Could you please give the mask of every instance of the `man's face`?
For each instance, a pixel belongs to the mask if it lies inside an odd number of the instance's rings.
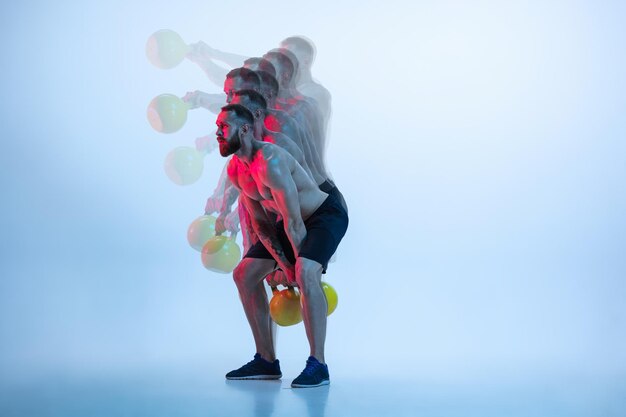
[[[233,154],[239,150],[241,146],[241,142],[238,134],[240,125],[235,118],[230,115],[230,112],[221,111],[216,121],[217,129],[216,134],[220,152],[223,157],[226,157]]]
[[[226,101],[229,105],[231,103],[235,89],[235,78],[226,78],[225,82],[224,83],[224,92],[226,95]]]
[[[241,95],[234,95],[232,99],[230,104],[239,104],[249,109],[248,104],[248,98]]]

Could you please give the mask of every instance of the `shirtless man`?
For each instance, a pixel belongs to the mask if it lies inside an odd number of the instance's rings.
[[[266,116],[267,106],[266,102],[263,96],[255,90],[246,89],[234,92],[231,101],[232,104],[238,104],[242,105],[253,114],[254,119],[253,130],[254,139],[275,144],[288,152],[305,171],[308,175],[312,177],[303,153],[296,143],[283,133],[272,131],[265,126],[264,121]],[[231,208],[239,196],[238,190],[227,177],[222,191],[223,198],[221,207],[215,225],[215,230],[217,234],[222,234],[227,228],[228,223],[227,219],[232,216]],[[238,216],[243,226],[241,227],[244,244],[244,250],[247,251],[251,245],[250,242],[254,243],[259,240],[253,235],[253,231],[249,226],[249,217],[243,205],[238,205]]]
[[[298,91],[305,96],[314,99],[323,117],[324,129],[323,133],[324,137],[328,137],[327,130],[331,113],[331,94],[327,89],[313,78],[312,73],[312,66],[315,59],[316,52],[315,47],[312,41],[302,36],[291,36],[280,42],[280,48],[285,49],[293,53],[297,58],[299,65],[295,81]]]
[[[260,81],[258,75],[252,70],[246,67],[242,67],[233,69],[226,74],[223,83],[224,94],[212,93],[208,93],[198,90],[188,93],[181,99],[189,105],[191,109],[202,107],[216,114],[220,113],[222,105],[230,103],[232,99],[232,95],[235,91],[243,89],[253,89],[258,91],[260,88]],[[265,60],[265,67],[269,69],[273,65]],[[258,62],[253,65],[258,68]],[[262,62],[260,65],[264,65]]]
[[[292,387],[310,387],[329,384],[329,375],[324,355],[327,303],[321,284],[321,276],[347,229],[348,215],[335,197],[322,191],[290,154],[276,145],[256,140],[253,135],[254,116],[244,107],[236,104],[224,107],[217,120],[217,139],[222,157],[233,155],[228,167],[228,174],[232,182],[240,191],[240,204],[244,204],[250,214],[252,226],[259,240],[246,254],[233,273],[245,313],[252,331],[257,351],[252,361],[225,376],[229,379],[277,379],[282,376],[274,347],[267,294],[263,282],[265,276],[280,267],[290,281],[300,288],[304,324],[310,347],[310,355],[305,369],[292,383]]]

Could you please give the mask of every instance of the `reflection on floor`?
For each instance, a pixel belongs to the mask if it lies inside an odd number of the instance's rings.
[[[331,385],[312,389],[290,389],[290,378],[282,381],[226,381],[219,375],[210,375],[154,373],[150,375],[114,376],[93,378],[77,377],[56,377],[37,381],[3,383],[0,387],[0,417],[31,417],[48,416],[52,417],[177,416],[255,416],[287,416],[320,417],[347,416],[478,416],[482,417],[523,416],[626,416],[626,378],[583,379],[559,378],[529,380],[525,382],[500,380],[448,383],[444,381],[414,380],[362,376],[351,380],[339,378],[332,379]]]

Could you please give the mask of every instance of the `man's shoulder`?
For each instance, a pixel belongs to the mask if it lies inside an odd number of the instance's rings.
[[[227,163],[227,173],[231,178],[236,177],[236,176],[238,172],[240,163],[236,156],[233,156]]]
[[[268,162],[278,160],[278,163],[283,156],[283,151],[281,147],[273,143],[269,142],[263,142],[263,144],[257,152],[260,157],[264,160]],[[271,136],[275,139],[275,136],[272,134]]]
[[[265,141],[263,145],[258,151],[259,155],[264,162],[264,168],[263,170],[268,178],[273,178],[275,179],[282,176],[291,171],[291,166],[293,162],[293,157],[285,150],[279,146]]]
[[[330,101],[332,97],[328,89],[327,89],[322,85],[313,81],[312,82],[299,86],[300,91],[306,96],[313,96],[317,100],[322,100],[325,102]]]
[[[285,111],[281,109],[269,109],[269,116],[271,117],[278,122],[283,122],[290,119],[290,118],[289,114]]]
[[[283,142],[290,138],[285,134],[281,132],[277,131],[269,131],[263,135],[263,141],[269,143],[282,147],[280,142]]]

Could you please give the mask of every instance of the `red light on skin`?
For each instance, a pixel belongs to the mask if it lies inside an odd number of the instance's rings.
[[[276,141],[274,136],[270,135],[263,135],[262,140],[264,142],[273,143],[271,144],[276,144]]]
[[[264,122],[265,128],[271,131],[277,132],[281,132],[281,127],[280,123],[275,115],[269,114],[265,117]]]
[[[224,85],[223,90],[226,95],[226,102],[230,104],[232,100],[233,96],[233,92],[235,89],[235,83],[234,79],[230,78],[227,78],[224,83]]]
[[[304,100],[304,96],[293,96],[295,97],[283,98],[277,99],[274,107],[279,110],[286,111],[288,112],[291,108],[299,103],[299,102]]]
[[[281,99],[276,99],[274,106],[274,108],[278,110],[285,111],[285,104],[283,100]]]

